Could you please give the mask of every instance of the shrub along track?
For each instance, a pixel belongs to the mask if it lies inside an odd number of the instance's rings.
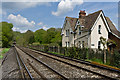
[[[89,64],[83,61],[73,60],[66,58],[58,57],[54,55],[49,54],[37,51],[26,48],[20,47],[20,49],[26,53],[36,57],[40,60],[54,68],[55,70],[60,72],[60,73],[64,75],[68,78],[105,78],[114,80],[119,79],[120,75],[119,72],[113,71],[112,69],[112,71],[108,69],[104,69],[100,67],[98,67],[89,63]]]
[[[62,75],[54,70],[54,69],[51,68],[46,64],[36,58],[35,57],[25,53],[16,47],[15,46],[16,52],[17,53],[19,54],[16,54],[16,55],[18,62],[19,66],[20,64],[20,68],[24,68],[25,69],[21,69],[21,70],[23,77],[24,78],[34,80],[34,79],[41,80],[41,79],[45,80],[50,79],[57,79],[61,80],[62,79],[63,80],[68,79]],[[23,66],[21,66],[21,61],[22,63]],[[19,61],[18,59],[19,57]]]

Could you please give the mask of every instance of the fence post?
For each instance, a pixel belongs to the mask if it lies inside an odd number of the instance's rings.
[[[60,47],[58,45],[58,53],[60,53]]]

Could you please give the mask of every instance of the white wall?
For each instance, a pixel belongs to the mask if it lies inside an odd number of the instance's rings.
[[[71,27],[69,22],[67,20],[65,27],[64,25],[63,31],[64,35],[62,37],[62,47],[66,47],[66,42],[69,42],[70,46],[68,47],[72,47],[74,43],[74,35],[70,33],[70,31]],[[69,28],[69,36],[66,36],[66,30],[68,30]]]
[[[79,33],[79,27],[81,26],[78,26],[76,31],[75,40],[75,46],[78,47],[79,45],[79,40],[81,43],[81,45],[83,40],[85,44],[84,43],[84,47],[88,47],[88,34],[90,32],[81,32],[80,36]],[[86,34],[87,36],[85,36]],[[83,37],[84,36],[86,37]]]
[[[101,36],[107,39],[108,39],[108,32],[106,27],[103,21],[102,17],[99,17],[99,18],[96,24],[95,23],[95,27],[93,27],[93,29],[91,33],[91,44],[91,48],[98,48],[98,41],[100,41],[100,38]],[[98,33],[98,26],[101,25],[101,34]],[[103,45],[101,43],[101,49],[103,49]],[[92,45],[93,43],[94,45],[93,47]]]

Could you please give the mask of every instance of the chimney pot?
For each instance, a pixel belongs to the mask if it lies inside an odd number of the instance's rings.
[[[86,14],[85,10],[82,11],[81,9],[79,13],[79,18],[83,16],[86,16]]]

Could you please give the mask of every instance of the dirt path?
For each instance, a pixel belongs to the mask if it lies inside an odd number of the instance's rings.
[[[0,80],[2,79],[2,69],[1,62],[2,64],[2,59],[0,59]],[[1,47],[0,50],[0,54],[2,50],[2,49]]]
[[[13,48],[10,48],[10,50],[5,55],[4,57],[6,56],[5,61],[3,62],[3,65],[2,65],[2,78],[4,80],[5,79],[6,80],[15,78],[14,79],[19,79],[21,76],[20,76],[19,67],[18,67],[17,60],[16,60],[16,56],[15,54]],[[7,54],[8,54],[8,55]],[[7,55],[7,56],[6,55]]]

